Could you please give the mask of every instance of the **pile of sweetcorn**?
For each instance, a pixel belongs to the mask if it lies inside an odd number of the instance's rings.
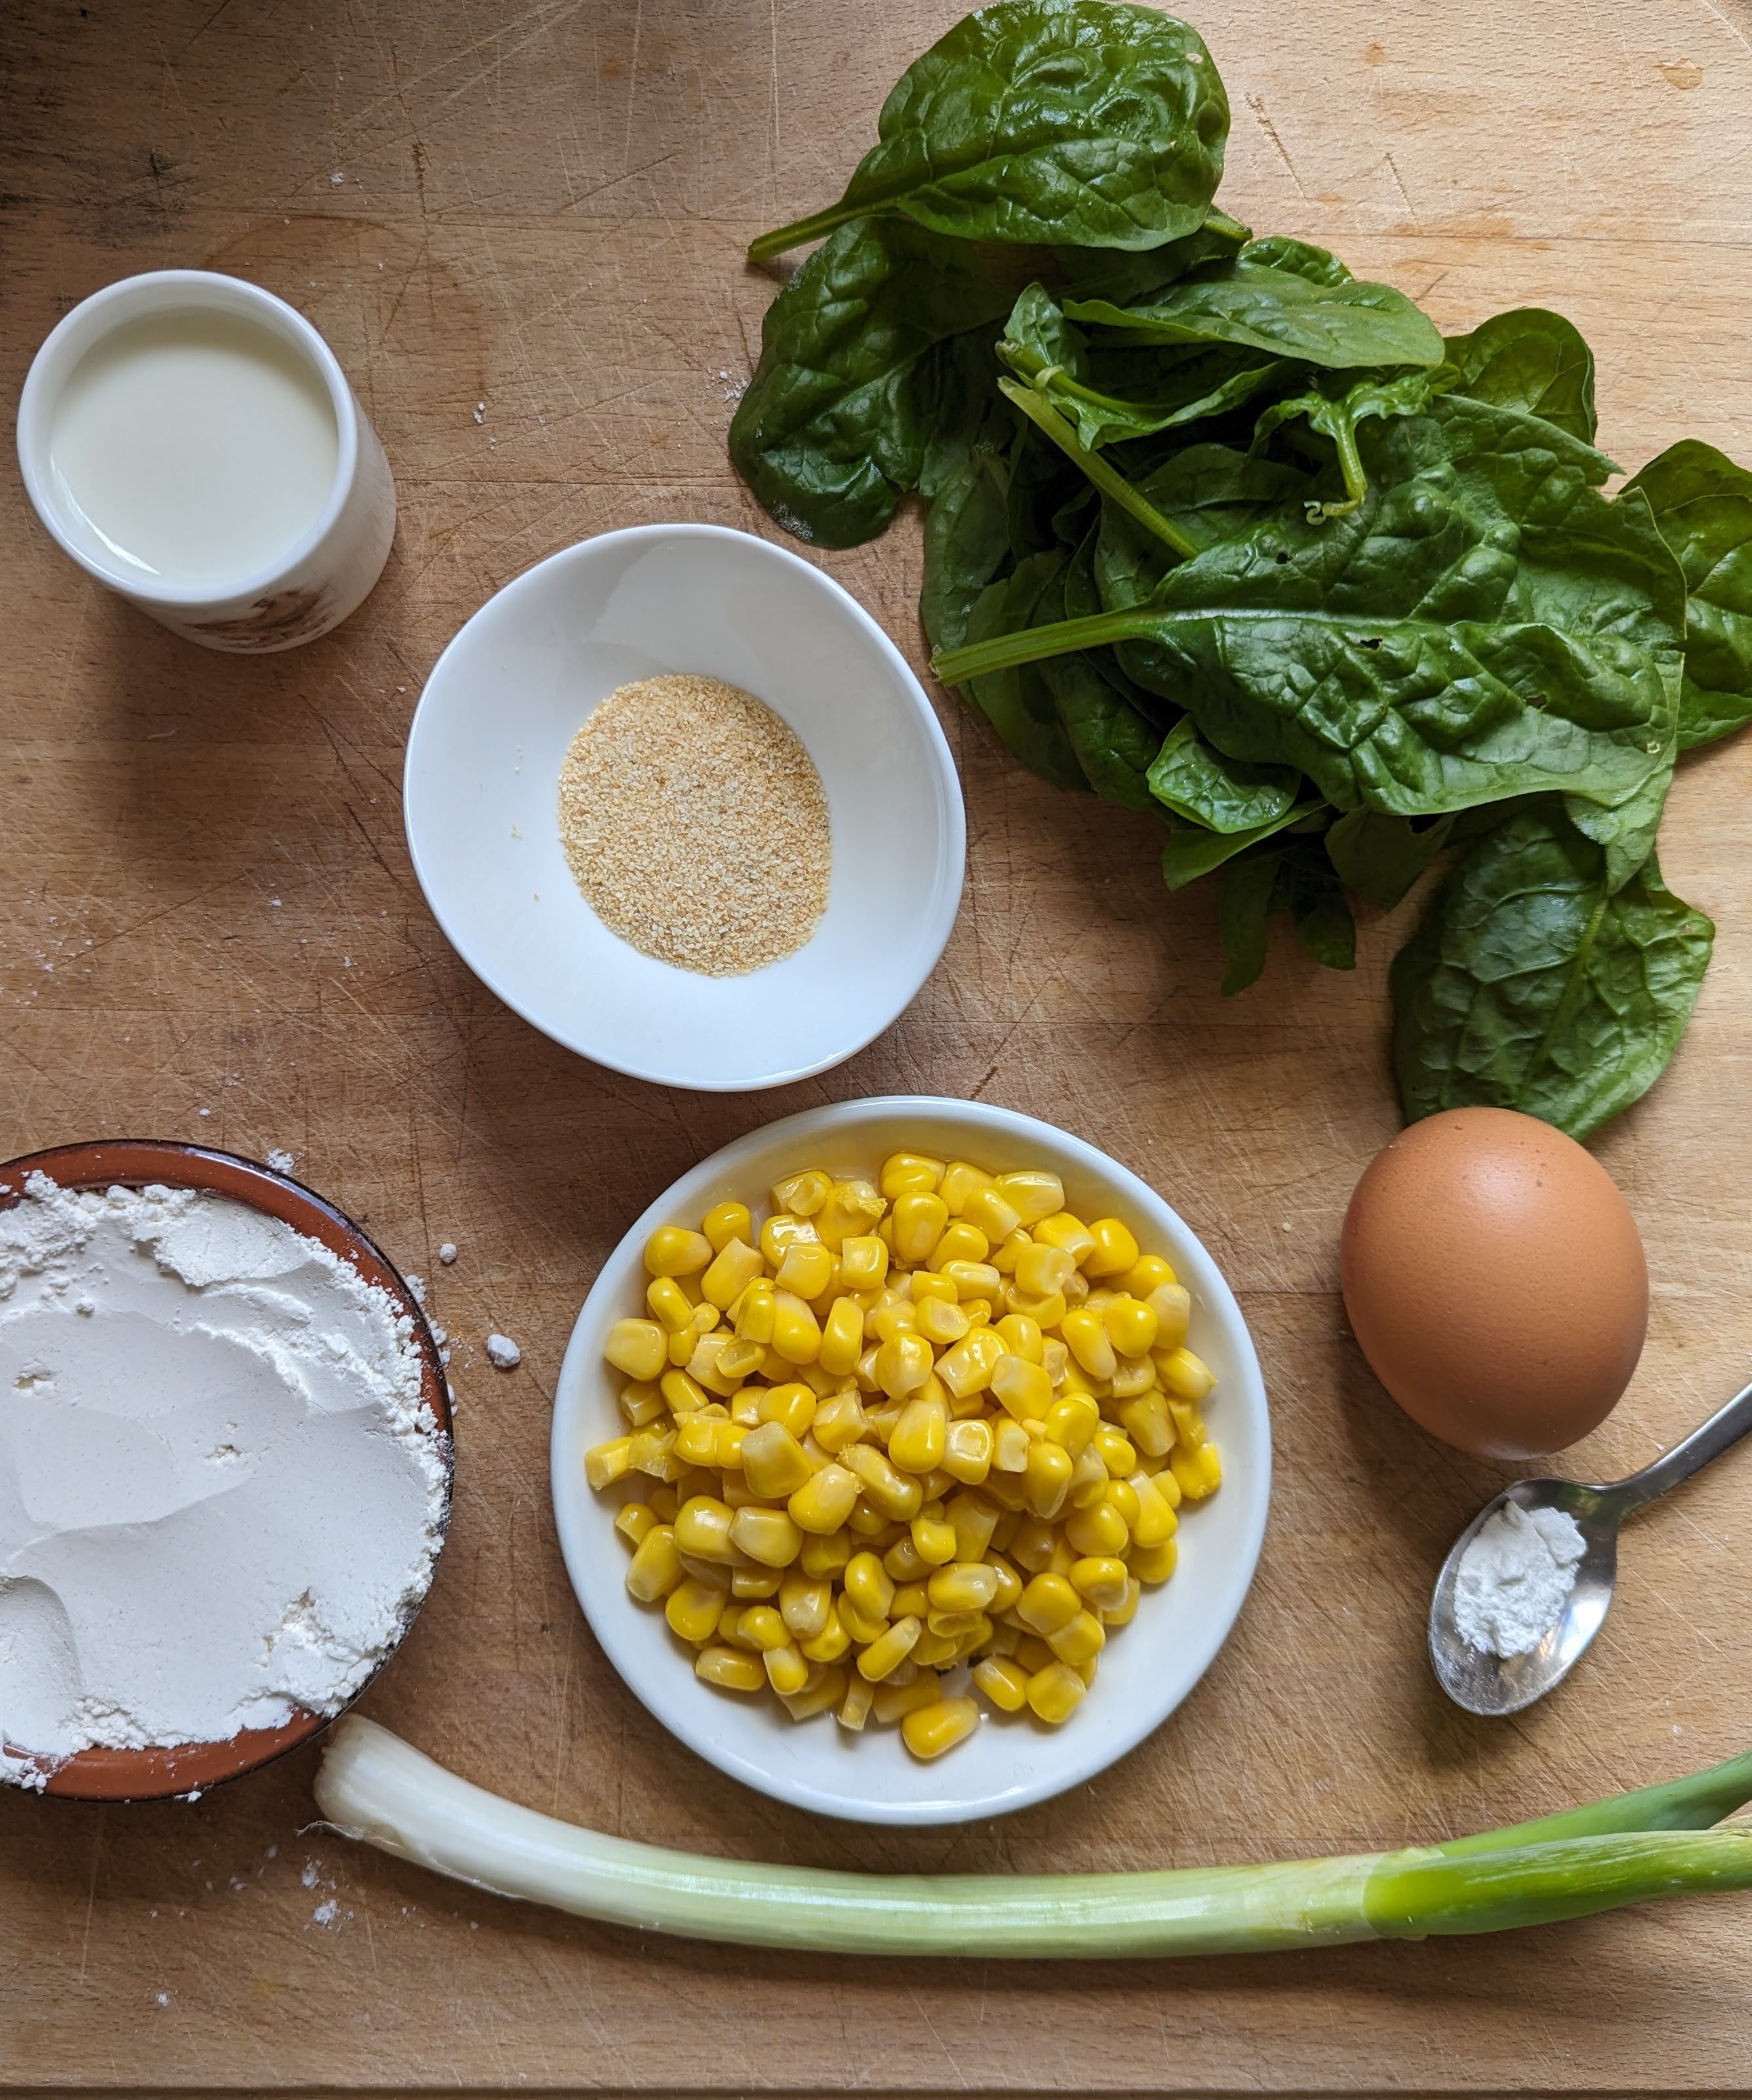
[[[1066,1210],[1061,1181],[1046,1171],[1001,1173],[902,1151],[886,1159],[875,1183],[810,1168],[777,1182],[764,1224],[740,1202],[718,1203],[692,1229],[660,1228],[645,1246],[647,1317],[619,1320],[605,1344],[629,1430],[587,1454],[590,1485],[634,1485],[616,1521],[634,1549],[626,1584],[695,1649],[699,1676],[730,1692],[772,1692],[799,1722],[830,1710],[847,1729],[898,1722],[913,1754],[933,1758],[973,1732],[980,1709],[943,1674],[970,1665],[971,1682],[998,1711],[1064,1722],[1091,1684],[1110,1630],[1131,1621],[1143,1585],[1165,1582],[1176,1568],[1177,1506],[1212,1493],[1221,1470],[1199,1413],[1213,1374],[1185,1344],[1191,1301],[1172,1268],[1114,1217],[1085,1223]]]

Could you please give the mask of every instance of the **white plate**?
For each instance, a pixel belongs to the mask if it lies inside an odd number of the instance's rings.
[[[1054,1795],[1097,1774],[1160,1725],[1196,1685],[1228,1635],[1250,1585],[1260,1549],[1269,1492],[1270,1446],[1267,1401],[1250,1335],[1232,1294],[1203,1246],[1159,1195],[1104,1154],[1052,1126],[995,1106],[923,1097],[892,1097],[838,1103],[782,1120],[736,1141],[683,1176],[634,1224],[603,1266],[576,1321],[557,1385],[550,1458],[556,1523],[570,1577],[599,1644],[644,1705],[691,1749],[737,1779],[791,1804],[862,1821],[907,1824],[950,1823],[1005,1812]],[[797,1725],[770,1697],[746,1698],[704,1685],[658,1608],[638,1604],[624,1587],[629,1549],[612,1526],[621,1494],[592,1493],[584,1475],[585,1451],[624,1430],[616,1399],[620,1383],[600,1353],[609,1326],[642,1308],[642,1248],[651,1229],[665,1222],[693,1226],[712,1204],[733,1197],[759,1207],[778,1175],[809,1166],[868,1175],[899,1148],[966,1158],[996,1172],[1036,1165],[1059,1173],[1076,1215],[1119,1216],[1147,1250],[1169,1258],[1194,1298],[1189,1343],[1219,1379],[1206,1411],[1224,1463],[1225,1484],[1207,1503],[1181,1508],[1179,1568],[1166,1586],[1146,1590],[1132,1623],[1112,1633],[1090,1692],[1062,1727],[988,1714],[974,1737],[928,1765],[913,1759],[894,1728],[847,1733],[828,1714]]]
[[[944,735],[918,682],[888,637],[842,589],[801,558],[749,535],[715,526],[679,523],[611,532],[547,558],[495,594],[453,638],[428,679],[407,741],[404,809],[411,857],[429,905],[460,955],[499,998],[556,1040],[607,1066],[662,1083],[703,1089],[750,1089],[783,1084],[840,1063],[889,1026],[910,1002],[939,958],[959,907],[964,865],[964,818],[959,784]],[[753,693],[793,729],[819,770],[828,802],[833,860],[828,909],[808,945],[765,969],[737,977],[709,978],[645,956],[609,932],[581,897],[558,835],[558,780],[567,746],[593,708],[621,684],[668,672],[708,674]]]

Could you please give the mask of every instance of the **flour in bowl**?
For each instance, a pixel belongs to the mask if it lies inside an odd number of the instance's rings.
[[[298,1710],[337,1713],[394,1645],[429,1584],[448,1509],[448,1445],[424,1401],[411,1321],[396,1302],[316,1241],[234,1200],[193,1189],[66,1191],[38,1174],[24,1199],[0,1214],[0,1776],[40,1784],[40,1765],[92,1746],[135,1747],[212,1741],[289,1722]]]

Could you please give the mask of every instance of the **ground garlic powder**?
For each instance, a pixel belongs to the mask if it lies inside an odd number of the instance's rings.
[[[738,688],[704,676],[675,673],[621,686],[594,710],[571,742],[559,776],[558,821],[567,859],[586,900],[608,929],[647,955],[706,975],[726,977],[758,970],[805,945],[827,905],[832,848],[826,799],[816,768],[792,731],[764,704]]]

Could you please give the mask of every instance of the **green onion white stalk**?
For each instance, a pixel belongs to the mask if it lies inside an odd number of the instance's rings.
[[[1256,1866],[1053,1876],[883,1876],[773,1866],[683,1854],[595,1833],[514,1804],[456,1776],[380,1726],[352,1716],[337,1727],[316,1779],[320,1811],[341,1832],[479,1888],[614,1924],[708,1940],[818,1951],[916,1955],[978,1948],[982,1956],[1109,1957],[1269,1951],[1371,1939],[1476,1932],[1563,1920],[1653,1898],[1752,1888],[1752,1827],[1709,1828],[1752,1797],[1752,1754],[1690,1777],[1509,1829],[1429,1847]]]

